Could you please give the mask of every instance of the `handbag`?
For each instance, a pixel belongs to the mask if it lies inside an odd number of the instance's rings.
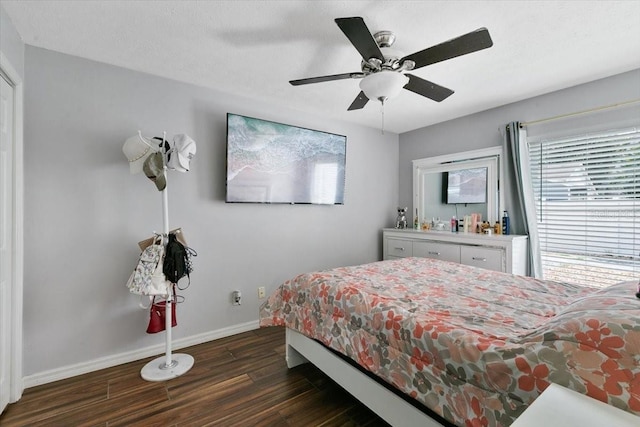
[[[172,285],[170,281],[168,281],[163,271],[163,261],[164,257],[161,257],[154,271],[150,281],[146,289],[145,295],[154,296],[168,296]]]
[[[155,296],[150,308],[150,317],[148,326],[146,332],[150,334],[157,333],[166,330],[166,300],[159,301],[155,302]],[[175,298],[171,305],[171,326],[173,327],[177,326],[176,311],[176,303]]]
[[[164,259],[164,246],[162,236],[156,236],[152,244],[146,247],[141,254],[135,269],[129,278],[126,285],[130,292],[139,295],[148,295],[152,296],[157,295],[168,295],[170,284],[166,279],[162,271]]]

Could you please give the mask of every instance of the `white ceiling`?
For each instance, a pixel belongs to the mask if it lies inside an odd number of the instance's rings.
[[[360,71],[360,56],[334,22],[337,17],[362,16],[371,32],[391,29],[397,37],[394,47],[407,55],[482,27],[489,29],[494,47],[416,70],[413,74],[454,90],[452,96],[438,103],[405,90],[385,105],[384,128],[399,133],[627,71],[640,68],[640,1],[262,1],[26,1],[0,0],[2,5],[26,44],[87,58],[280,105],[326,117],[378,128],[381,124],[381,104],[370,101],[363,110],[347,112],[347,108],[359,92],[358,80],[343,80],[293,87],[288,80]]]

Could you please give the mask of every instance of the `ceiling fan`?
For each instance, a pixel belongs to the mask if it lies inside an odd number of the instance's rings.
[[[403,56],[391,46],[395,43],[395,34],[390,31],[378,31],[372,36],[362,17],[335,18],[338,26],[362,56],[361,71],[293,80],[289,83],[295,86],[344,79],[361,79],[360,86],[361,91],[347,110],[355,110],[362,109],[370,99],[379,100],[383,105],[386,100],[398,94],[403,88],[438,102],[442,101],[454,93],[452,90],[405,72],[491,47],[493,43],[486,28],[482,28],[409,55]]]

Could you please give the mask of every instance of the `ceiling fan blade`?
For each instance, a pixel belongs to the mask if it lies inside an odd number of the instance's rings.
[[[415,62],[415,69],[460,56],[491,47],[493,44],[487,28],[481,28],[461,36],[404,57],[400,60],[400,64],[407,59]]]
[[[370,31],[361,17],[350,17],[346,18],[339,18],[335,19],[336,23],[367,63],[372,58],[376,58],[383,62],[384,62],[384,57]]]
[[[360,109],[361,109],[366,105],[369,100],[369,98],[365,95],[363,91],[361,91],[349,107],[348,110],[349,111]]]
[[[405,74],[405,76],[409,77],[409,82],[403,88],[420,95],[421,95],[438,102],[442,101],[454,93],[454,91],[421,78],[410,74]]]
[[[314,83],[345,79],[354,78],[363,78],[365,73],[359,72],[350,72],[352,73],[347,73],[332,75],[322,76],[302,79],[294,80],[289,81],[290,84],[295,86]]]

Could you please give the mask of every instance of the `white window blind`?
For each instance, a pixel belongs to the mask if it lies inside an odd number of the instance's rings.
[[[602,287],[625,280],[637,280],[640,276],[640,129],[636,128],[623,129],[582,135],[529,142],[532,180],[536,209],[544,278],[597,287]]]

